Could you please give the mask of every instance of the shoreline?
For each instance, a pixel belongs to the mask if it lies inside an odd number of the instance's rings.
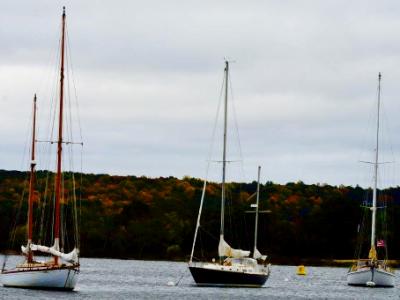
[[[318,267],[350,267],[357,259],[325,259],[303,258],[278,258],[269,260],[267,261],[273,265],[281,265],[294,266],[303,265],[311,267],[313,266]],[[189,261],[187,259],[179,258],[172,259],[154,258],[145,258],[123,257],[110,257],[82,256],[79,258],[100,259],[105,259],[128,260],[151,261],[181,262],[186,263]],[[389,266],[396,268],[400,267],[400,259],[389,259],[387,261]],[[0,255],[5,257],[9,255],[18,256],[22,254],[13,251],[6,253],[0,252]]]

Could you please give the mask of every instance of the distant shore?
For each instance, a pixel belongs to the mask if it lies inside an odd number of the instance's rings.
[[[285,265],[292,266],[303,265],[307,266],[332,267],[349,267],[357,260],[353,259],[326,259],[304,258],[282,258],[272,259],[267,261],[273,265]],[[131,260],[156,261],[166,261],[187,262],[188,259],[181,258],[171,259],[167,260],[162,258],[150,258],[142,259],[131,257],[95,257],[83,256],[80,258],[109,259]],[[387,260],[387,264],[395,268],[400,267],[400,259],[394,259],[390,260]],[[6,253],[0,251],[0,255],[6,256],[7,255],[21,255],[16,251],[9,251]]]
[[[106,257],[122,259],[187,261],[192,248],[195,228],[204,184],[201,179],[186,177],[182,179],[171,177],[150,178],[133,176],[112,176],[104,174],[81,174],[79,184],[79,242],[80,254],[84,257]],[[283,185],[266,182],[260,185],[260,208],[272,213],[260,215],[258,227],[258,249],[267,255],[272,264],[281,265],[333,266],[350,267],[356,249],[361,249],[361,255],[367,257],[370,243],[369,222],[359,223],[370,213],[359,206],[371,190],[348,186],[333,186],[322,184],[306,184],[300,181]],[[0,170],[0,251],[5,252],[10,248],[19,256],[21,245],[26,244],[27,202],[21,199],[27,187],[27,172]],[[226,212],[226,235],[232,246],[244,249],[253,249],[254,216],[247,213],[252,203],[251,196],[257,188],[257,183],[240,183],[228,182],[231,204]],[[203,206],[200,229],[197,237],[194,257],[211,259],[217,255],[218,238],[219,234],[221,189],[218,183],[209,182],[206,189],[206,200]],[[391,265],[400,267],[397,255],[400,251],[399,227],[400,213],[400,187],[381,190],[380,194],[388,203],[386,212],[387,232],[379,235],[386,243]],[[52,217],[48,210],[51,202],[48,196],[49,205],[35,205],[35,235],[32,240],[51,245],[52,241],[50,226]],[[46,171],[37,171],[36,176],[37,195],[45,195],[50,174]],[[71,229],[64,232],[65,250],[73,249],[75,237]],[[72,222],[73,203],[63,203],[68,222]],[[383,259],[387,249],[379,248],[378,257]],[[48,229],[43,231],[44,237],[39,237],[42,225]],[[71,174],[66,173],[64,178],[72,181]],[[363,232],[362,236],[358,237],[358,232]]]
[[[297,265],[318,266],[341,267],[349,267],[356,262],[356,259],[319,259],[307,258],[301,259],[297,258],[295,259],[287,258],[282,259],[275,259],[277,260],[272,259],[271,263],[279,265]],[[396,267],[400,267],[400,260],[396,259],[386,261],[389,266]]]

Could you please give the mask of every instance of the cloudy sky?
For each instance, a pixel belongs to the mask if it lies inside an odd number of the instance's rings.
[[[229,179],[250,181],[256,178],[257,164],[263,167],[262,179],[282,183],[301,180],[307,183],[354,184],[368,185],[371,177],[370,168],[358,162],[373,159],[373,148],[378,72],[382,72],[382,160],[392,161],[399,157],[400,145],[396,136],[400,129],[400,98],[400,43],[397,36],[400,31],[400,1],[390,1],[190,1],[17,1],[0,3],[0,169],[26,169],[22,159],[30,122],[32,94],[38,92],[40,112],[44,111],[51,93],[60,29],[61,6],[66,5],[69,41],[84,141],[84,172],[127,175],[204,177],[223,76],[224,56],[235,61],[231,66],[231,79],[235,111],[231,108],[230,129],[229,155],[232,160],[240,159],[236,127],[237,122],[243,161],[243,173],[239,179],[229,174]],[[221,123],[216,132],[216,142],[212,158],[220,159]],[[219,177],[219,164],[213,163],[212,179]],[[394,176],[388,184],[397,185],[396,171],[387,171]],[[232,163],[230,169],[241,168]]]

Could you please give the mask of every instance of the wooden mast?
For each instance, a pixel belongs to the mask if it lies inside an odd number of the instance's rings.
[[[35,157],[35,142],[36,136],[35,138],[36,132],[36,99],[37,101],[36,94],[34,95],[33,116],[32,138],[31,153],[30,176],[29,188],[28,211],[28,246],[27,244],[28,252],[28,263],[31,263],[33,259],[32,251],[31,250],[32,238],[33,216],[33,206],[34,188],[35,166],[36,166]]]
[[[61,169],[62,159],[63,128],[63,108],[64,86],[64,75],[65,35],[65,22],[66,16],[65,11],[65,7],[63,7],[62,22],[61,52],[60,84],[59,115],[58,137],[57,146],[57,164],[56,185],[55,190],[56,194],[55,203],[55,211],[54,234],[54,248],[58,251],[60,247],[59,243],[60,231],[60,210],[61,188],[61,181],[62,173]],[[54,260],[55,264],[58,264],[58,257],[54,255]]]

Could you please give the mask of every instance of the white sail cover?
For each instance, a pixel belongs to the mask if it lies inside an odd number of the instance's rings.
[[[262,255],[256,247],[253,254],[253,258],[255,259],[259,259],[264,260],[268,257],[266,255]]]
[[[247,251],[239,249],[235,249],[230,246],[224,239],[222,235],[220,236],[220,240],[218,248],[218,252],[220,257],[225,257],[240,258],[247,257],[250,255],[250,251]]]
[[[72,263],[77,263],[78,261],[79,250],[75,247],[71,252],[67,253],[59,252],[61,251],[56,250],[54,246],[53,247],[41,246],[43,245],[30,244],[30,247],[31,251],[38,251],[43,253],[47,253],[61,258],[66,261]],[[21,249],[24,254],[28,254],[28,248],[21,245]]]

